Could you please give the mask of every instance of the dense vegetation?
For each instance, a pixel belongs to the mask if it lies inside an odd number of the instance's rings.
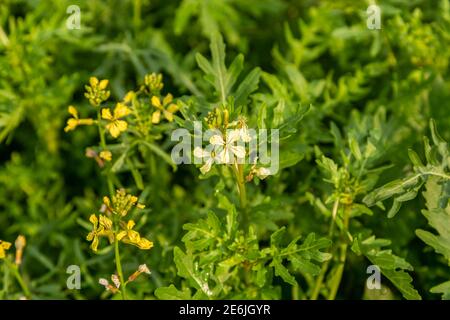
[[[7,299],[368,299],[450,299],[450,121],[450,80],[449,76],[450,0],[379,0],[381,29],[368,29],[366,9],[375,1],[329,0],[191,0],[171,1],[149,0],[1,0],[0,9],[0,298]],[[205,158],[207,164],[176,163],[172,153],[178,142],[170,137],[178,128],[195,139],[197,123],[216,132],[210,141],[216,148],[209,153],[206,140],[184,159]],[[279,143],[267,138],[270,157],[280,150],[275,171],[261,159],[253,157],[250,163],[240,163],[233,158],[252,157],[250,130],[278,129]],[[371,264],[382,273],[381,288],[370,289],[367,284]],[[71,28],[74,11],[66,9],[72,5],[80,6],[80,28]],[[78,265],[81,276],[81,289],[71,288]]]

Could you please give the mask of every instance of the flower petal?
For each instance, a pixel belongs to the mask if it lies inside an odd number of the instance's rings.
[[[98,219],[95,214],[93,214],[89,217],[89,221],[94,225],[94,228],[96,228],[98,224]]]
[[[214,161],[212,158],[209,158],[205,163],[200,169],[200,170],[202,174],[205,174],[210,171],[212,165]]]
[[[164,110],[164,117],[170,122],[172,122],[174,118],[172,113],[168,112],[169,111]]]
[[[232,144],[239,139],[240,135],[240,131],[238,130],[229,130],[227,131],[226,142],[228,144]]]
[[[218,134],[217,135],[213,135],[210,139],[209,141],[211,143],[209,144],[222,146],[225,144],[225,140],[224,142],[222,135]]]
[[[161,102],[160,98],[156,96],[152,96],[151,101],[151,102],[153,106],[158,108],[162,108]]]
[[[244,147],[242,146],[229,146],[229,150],[238,158],[244,158],[246,153],[246,151]]]
[[[126,106],[122,103],[117,103],[115,108],[114,111],[114,118],[117,119],[124,117],[130,114],[131,112],[131,110]]]
[[[158,124],[160,121],[161,115],[161,111],[159,110],[155,110],[157,111],[153,112],[152,117],[152,123],[154,124]]]
[[[171,104],[167,107],[167,111],[171,113],[174,113],[178,111],[179,109],[178,105],[173,103]]]
[[[173,99],[173,98],[172,94],[168,93],[170,94],[167,94],[165,98],[163,100],[163,105],[165,106],[169,104]]]
[[[210,156],[210,154],[209,152],[205,150],[200,147],[196,147],[193,152],[194,156],[198,158],[202,158]]]
[[[68,108],[68,112],[76,119],[78,119],[78,112],[76,108],[74,106],[70,105]]]
[[[109,108],[103,108],[101,112],[101,115],[103,119],[110,120],[110,121],[113,120],[113,117]]]

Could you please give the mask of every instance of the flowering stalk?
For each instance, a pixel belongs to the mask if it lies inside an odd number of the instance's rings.
[[[313,291],[311,295],[310,300],[317,300],[318,297],[322,286],[323,280],[328,269],[330,262],[330,260],[326,260],[322,265],[320,273],[317,278]],[[329,238],[331,239],[333,235],[335,221],[339,208],[339,198],[337,198],[334,203],[333,208],[332,214],[332,218],[329,230]]]
[[[23,279],[19,271],[19,266],[15,264],[13,264],[8,258],[4,259],[4,260],[7,267],[14,275],[14,276],[19,284],[26,298],[29,299],[31,298],[31,293],[27,285]]]
[[[103,129],[101,126],[101,114],[100,109],[97,113],[97,122],[100,139],[100,142],[102,150],[106,150],[107,149],[106,145],[105,136]],[[114,192],[114,188],[111,177],[110,171],[109,168],[106,176],[107,180],[108,189],[110,196],[113,196]]]
[[[240,201],[240,205],[242,213],[243,219],[244,230],[247,230],[249,224],[247,212],[247,199],[245,182],[244,175],[244,171],[243,164],[239,164],[236,162],[232,166],[238,188],[239,195]]]
[[[114,248],[115,246],[115,261],[120,283],[121,284],[119,289],[121,293],[122,297],[123,300],[127,300],[126,289],[126,284],[124,280],[123,272],[121,262],[119,248],[119,241],[115,235]],[[116,233],[118,232],[116,229]]]

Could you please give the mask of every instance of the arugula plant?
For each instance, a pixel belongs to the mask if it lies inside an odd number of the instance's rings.
[[[449,241],[450,206],[448,201],[450,197],[450,177],[449,173],[450,165],[449,148],[448,144],[439,134],[437,130],[435,121],[431,119],[430,123],[431,137],[431,141],[426,137],[424,137],[424,152],[427,163],[423,163],[421,159],[417,153],[411,149],[409,151],[409,157],[413,165],[413,174],[405,178],[393,181],[375,190],[364,198],[364,202],[368,205],[371,206],[393,197],[393,203],[391,208],[388,213],[388,218],[393,218],[400,209],[402,204],[415,198],[422,189],[425,189],[422,193],[425,203],[426,209],[422,210],[422,213],[427,220],[430,227],[438,232],[437,235],[426,230],[421,229],[417,229],[415,233],[419,238],[438,253],[442,255],[448,263],[450,258]],[[450,296],[450,282],[448,281],[432,288],[430,292],[437,293],[442,293],[442,297],[447,300]]]
[[[448,237],[448,157],[449,123],[448,36],[450,28],[449,0],[381,0],[382,30],[367,29],[367,1],[289,1],[135,0],[79,1],[81,30],[67,29],[67,8],[73,1],[4,0],[0,6],[0,244],[6,259],[0,262],[0,294],[2,298],[61,299],[173,299],[218,299],[245,298],[268,299],[428,299],[449,298]],[[182,156],[195,164],[175,163],[172,150],[185,145],[171,136],[182,129],[191,142],[199,138],[198,125],[213,131],[215,151],[211,153],[206,139]],[[269,159],[278,150],[272,166],[252,153],[252,130],[269,133],[260,145],[266,145]],[[146,208],[121,215],[112,203],[117,191],[132,204],[145,203]],[[12,242],[18,234],[26,236],[27,244],[20,267],[11,261]],[[71,265],[80,266],[83,290],[68,290],[66,269]],[[438,134],[433,121],[430,141],[426,140],[424,155],[406,154],[408,148],[417,150],[431,117],[435,119],[443,139]],[[380,291],[366,286],[370,265],[382,274]],[[231,155],[252,158],[249,162],[220,161]],[[393,198],[386,218],[384,203]]]

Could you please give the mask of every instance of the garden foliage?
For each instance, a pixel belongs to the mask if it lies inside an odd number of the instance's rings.
[[[205,0],[158,1],[140,0],[75,1],[81,11],[80,29],[67,28],[68,8],[74,1],[1,0],[0,15],[0,299],[98,299],[450,299],[450,79],[448,74],[450,35],[450,0],[378,0],[382,15],[381,29],[368,29],[366,9],[373,1]],[[198,124],[219,132],[210,139],[217,148],[209,153],[206,140],[185,157],[206,160],[200,164],[177,163],[172,152],[183,145],[171,135],[181,129],[194,141]],[[249,135],[250,129],[269,131],[268,150],[279,150],[274,172],[260,157],[249,163],[207,161],[242,155],[253,156],[247,145],[256,138]],[[381,288],[370,290],[366,284],[370,264],[382,273]],[[80,266],[81,289],[68,288],[68,266]],[[270,129],[279,129],[276,143]],[[229,146],[240,141],[244,146]]]

